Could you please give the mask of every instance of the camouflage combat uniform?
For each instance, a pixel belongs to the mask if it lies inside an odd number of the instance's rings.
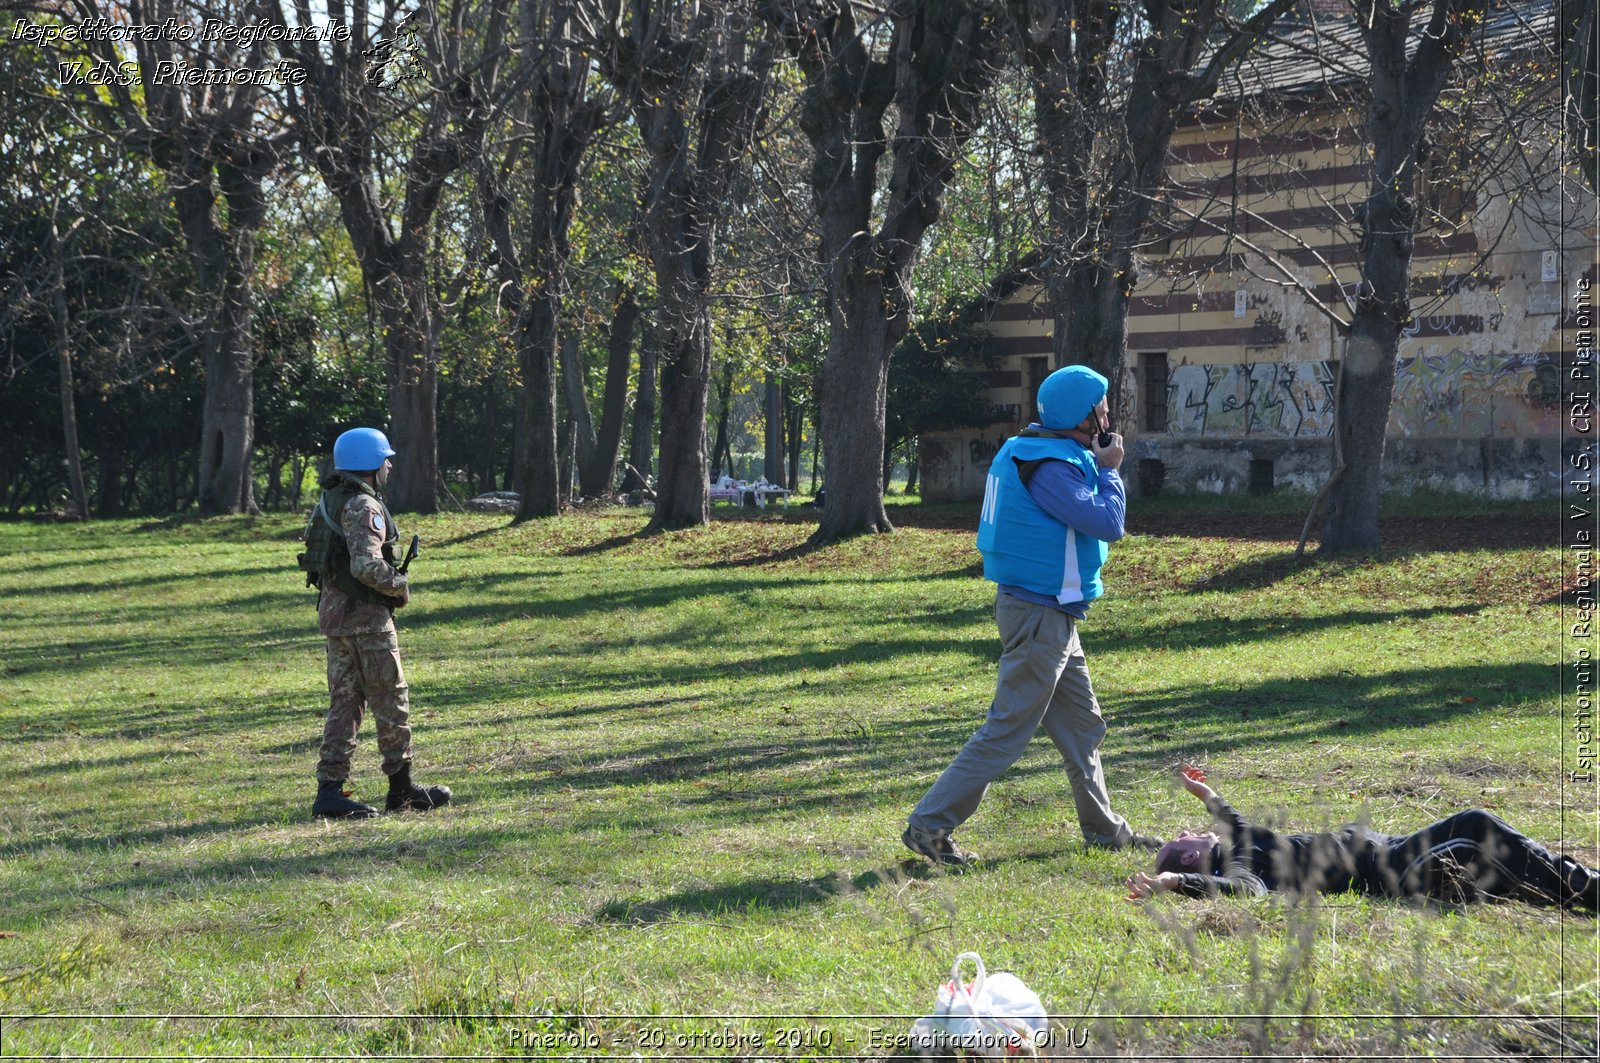
[[[364,709],[370,707],[375,721],[384,774],[392,776],[411,762],[408,694],[391,608],[354,599],[326,579],[323,584],[318,605],[320,631],[327,638],[327,669],[330,703],[316,776],[320,782],[342,782],[349,777]],[[401,600],[408,594],[406,578],[383,557],[383,544],[396,538],[391,520],[382,504],[363,484],[338,515],[350,558],[350,573],[360,583]]]

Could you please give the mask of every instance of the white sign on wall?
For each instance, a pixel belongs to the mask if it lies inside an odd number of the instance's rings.
[[[1558,252],[1554,250],[1547,250],[1542,253],[1541,260],[1541,282],[1553,282],[1558,280]]]
[[[1237,318],[1243,318],[1247,315],[1248,295],[1246,290],[1241,289],[1235,291],[1234,310],[1234,316]]]

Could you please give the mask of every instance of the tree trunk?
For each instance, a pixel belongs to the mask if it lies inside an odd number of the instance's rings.
[[[887,375],[892,349],[910,325],[912,279],[923,236],[942,216],[944,195],[958,156],[975,128],[978,108],[999,68],[1004,39],[992,11],[977,4],[949,1],[891,5],[892,40],[879,58],[868,48],[851,5],[828,7],[826,15],[796,27],[800,65],[806,81],[799,122],[814,152],[810,180],[820,222],[823,261],[827,266],[830,333],[821,386],[821,438],[827,464],[826,506],[812,544],[826,544],[848,536],[893,530],[883,505]],[[883,121],[891,103],[895,105],[892,164],[886,188],[878,189],[878,168],[891,142]]]
[[[1409,207],[1412,184],[1409,165],[1404,171],[1375,186],[1366,203],[1364,244],[1368,249],[1362,264],[1362,284],[1340,367],[1335,423],[1343,470],[1326,495],[1326,518],[1319,553],[1375,551],[1381,548],[1378,520],[1381,502],[1382,464],[1395,379],[1399,336],[1409,317],[1409,272],[1415,215]],[[1393,165],[1375,160],[1381,174]],[[1392,159],[1393,144],[1379,153]]]
[[[1146,24],[1130,50],[1134,61],[1127,85],[1111,92],[1106,63],[1123,28],[1123,6],[1101,0],[1008,0],[1032,84],[1035,120],[1048,195],[1048,260],[1044,280],[1054,322],[1053,351],[1055,367],[1084,363],[1108,378],[1113,421],[1126,419],[1132,399],[1123,393],[1129,299],[1138,281],[1134,251],[1149,229],[1151,210],[1167,178],[1167,154],[1179,116],[1192,104],[1212,94],[1220,77],[1298,0],[1273,0],[1256,6],[1244,26],[1223,28],[1219,17],[1230,5],[1214,0],[1185,3],[1152,2],[1140,8]],[[1210,52],[1201,63],[1202,49],[1209,44]]]
[[[718,404],[717,433],[712,452],[711,475],[716,476],[724,467],[730,478],[739,479],[731,453],[732,440],[730,426],[734,369],[731,359],[725,357],[721,367],[716,388]]]
[[[577,443],[577,425],[569,419],[566,425],[566,430],[562,433],[558,457],[558,469],[559,475],[558,496],[562,504],[570,504],[573,500],[575,454]]]
[[[673,327],[664,321],[660,381],[661,405],[660,472],[658,479],[656,510],[647,528],[652,532],[704,525],[709,521],[709,510],[705,421],[710,372],[710,325],[708,308],[701,300],[689,327]]]
[[[299,454],[295,454],[291,461],[292,479],[290,491],[290,506],[291,512],[299,513],[301,509],[301,503],[306,466],[305,459]]]
[[[1370,62],[1370,95],[1365,133],[1372,150],[1372,175],[1362,217],[1361,282],[1341,364],[1334,427],[1342,469],[1336,470],[1327,491],[1327,517],[1318,553],[1378,550],[1381,546],[1378,524],[1382,469],[1400,333],[1410,322],[1410,264],[1418,215],[1415,200],[1415,176],[1427,120],[1466,43],[1467,33],[1481,21],[1485,0],[1434,0],[1429,22],[1408,60],[1412,7],[1398,8],[1389,0],[1357,0],[1357,16]]]
[[[480,489],[479,493],[490,493],[496,491],[496,448],[498,404],[496,400],[501,386],[501,379],[497,371],[491,378],[485,391],[485,436]]]
[[[1094,263],[1080,263],[1066,269],[1054,289],[1067,293],[1064,301],[1056,304],[1053,349],[1057,367],[1076,364],[1086,365],[1105,376],[1112,388],[1107,401],[1114,418],[1123,409],[1120,388],[1121,370],[1126,361],[1128,336],[1127,319],[1131,290],[1115,280],[1113,269]]]
[[[654,326],[646,329],[639,348],[639,369],[631,429],[628,464],[632,467],[625,475],[622,490],[626,492],[639,491],[647,486],[641,478],[652,475],[657,398],[657,351]]]
[[[768,482],[781,486],[785,486],[783,433],[784,425],[780,383],[775,373],[767,372],[765,382],[764,407],[764,451],[763,476]]]
[[[515,482],[521,497],[517,521],[558,515],[562,509],[558,458],[556,382],[556,349],[557,297],[553,292],[541,291],[531,296],[517,325],[516,340],[522,371],[522,385],[518,392],[518,436],[515,457]]]
[[[280,453],[270,453],[267,462],[267,490],[263,505],[268,511],[282,508],[283,491],[282,476],[286,458]]]
[[[884,313],[882,287],[865,277],[859,284],[833,297],[837,308],[822,377],[820,440],[826,461],[826,503],[814,541],[823,543],[862,533],[888,532],[893,530],[883,503],[882,456],[885,442],[888,357],[893,347]]]
[[[908,475],[905,491],[908,495],[916,493],[919,476],[920,450],[920,437],[909,440],[907,445]]]
[[[639,314],[639,307],[631,287],[620,283],[608,334],[608,354],[600,423],[590,458],[580,469],[581,492],[587,497],[599,497],[611,494],[615,480],[615,473],[625,416],[627,381],[632,352],[632,337]]]
[[[575,466],[586,463],[592,455],[595,443],[595,433],[589,406],[582,361],[581,339],[575,330],[569,330],[559,341],[562,386],[574,435],[574,450],[571,455]]]
[[[785,429],[788,448],[788,478],[785,485],[792,490],[799,490],[800,472],[803,452],[805,417],[805,410],[802,404],[794,402],[790,387],[786,382],[782,390],[782,400],[785,412],[786,425]]]
[[[389,436],[397,454],[386,494],[391,510],[434,513],[438,506],[440,477],[437,442],[437,294],[428,270],[434,253],[433,224],[449,177],[481,153],[484,133],[494,110],[481,88],[494,82],[508,5],[442,7],[432,3],[422,5],[430,31],[450,40],[450,47],[426,50],[428,88],[403,128],[388,124],[390,88],[371,78],[369,59],[402,33],[398,5],[351,20],[353,39],[324,51],[317,40],[277,42],[277,52],[297,65],[305,80],[285,85],[282,98],[306,154],[335,200],[381,322],[390,411]],[[392,128],[408,149],[395,172],[386,173],[378,161],[397,152],[398,145],[381,143]],[[267,5],[282,25],[297,25],[281,2]],[[486,48],[481,58],[463,52],[462,39]],[[471,16],[479,32],[464,38],[461,25]],[[310,20],[310,9],[296,4],[294,10]]]
[[[227,226],[218,222],[212,161],[196,151],[184,171],[174,198],[196,272],[203,307],[202,346],[204,377],[199,454],[199,507],[202,515],[248,512],[255,510],[251,464],[253,448],[253,385],[252,284],[256,231],[265,217],[265,200],[261,188],[262,174],[215,163],[228,208]]]
[[[716,433],[712,445],[710,460],[709,477],[713,479],[720,477],[725,471],[730,478],[735,478],[731,462],[727,456],[728,447],[727,438],[727,417],[725,409],[718,415]]]
[[[65,292],[64,251],[52,222],[50,239],[53,261],[54,280],[52,296],[53,312],[52,316],[57,350],[60,401],[64,441],[64,451],[73,503],[78,519],[88,519],[90,513],[83,475],[76,414],[67,302]]]
[[[711,348],[709,298],[731,179],[746,154],[761,115],[767,75],[775,56],[770,32],[758,28],[747,10],[686,9],[677,5],[637,3],[616,23],[624,38],[603,50],[601,61],[614,83],[625,92],[649,157],[648,194],[643,227],[656,279],[661,402],[660,469],[655,512],[647,528],[650,532],[701,525],[708,521],[708,486],[705,443]]]
[[[523,24],[522,34],[545,33],[548,46],[527,54],[543,65],[518,73],[528,75],[532,88],[520,96],[518,121],[532,132],[524,135],[532,158],[530,194],[517,204],[502,186],[502,170],[511,168],[511,156],[502,164],[485,156],[478,160],[478,183],[485,226],[496,250],[504,311],[510,317],[522,378],[514,415],[514,458],[511,476],[521,497],[517,521],[560,514],[563,493],[557,451],[558,318],[570,252],[569,233],[581,160],[605,110],[588,99],[589,60],[571,43],[572,4],[558,3],[545,8],[524,7],[525,22],[537,10],[537,26]],[[580,365],[562,349],[563,377],[574,417],[588,418]],[[521,252],[512,219],[513,209],[529,223]]]
[[[402,285],[408,293],[397,307],[391,303],[384,340],[390,411],[389,438],[397,454],[385,493],[388,504],[394,511],[432,513],[438,509],[437,413],[438,385],[434,324],[432,312],[433,292],[423,275]],[[422,263],[416,262],[417,271],[422,273]]]
[[[818,478],[821,440],[821,432],[819,426],[814,434],[811,461],[810,492],[814,497],[819,491],[819,482]]]

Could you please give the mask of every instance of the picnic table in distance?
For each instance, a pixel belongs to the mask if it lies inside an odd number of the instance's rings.
[[[724,474],[709,484],[709,502],[732,502],[736,504],[751,505],[763,508],[771,501],[780,501],[786,510],[791,490],[771,484],[763,478],[753,482],[738,480]]]

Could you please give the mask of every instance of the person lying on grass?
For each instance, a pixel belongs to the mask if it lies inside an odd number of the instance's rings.
[[[1187,764],[1181,771],[1183,786],[1206,805],[1221,833],[1185,831],[1157,852],[1155,876],[1138,871],[1126,881],[1129,901],[1139,901],[1167,891],[1197,897],[1216,895],[1260,895],[1272,890],[1298,894],[1353,891],[1394,898],[1426,898],[1453,903],[1482,899],[1512,899],[1593,911],[1600,907],[1600,872],[1563,856],[1556,856],[1485,810],[1461,811],[1409,835],[1388,835],[1354,823],[1331,833],[1283,834],[1249,823],[1207,784],[1204,772]]]

